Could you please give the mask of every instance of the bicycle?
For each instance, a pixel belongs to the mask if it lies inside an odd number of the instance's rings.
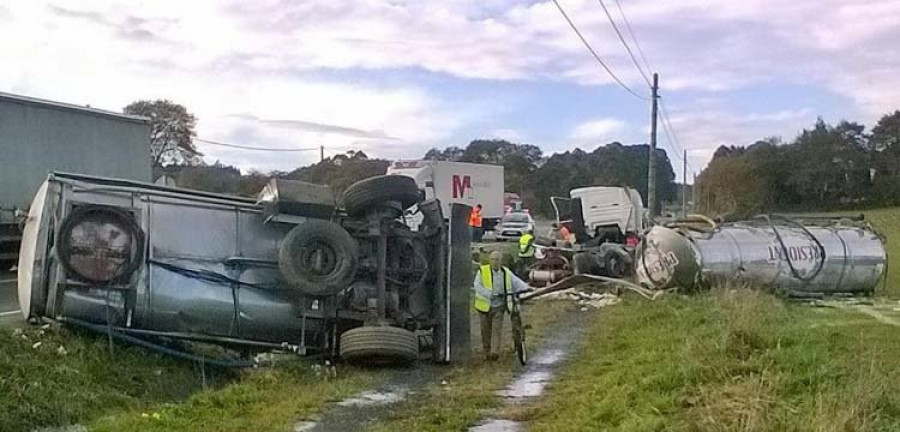
[[[510,314],[510,319],[512,330],[513,344],[516,351],[517,358],[522,366],[527,365],[527,355],[526,342],[525,327],[522,322],[520,308],[519,293],[507,293],[504,295],[512,297],[512,301],[508,303],[507,307]]]

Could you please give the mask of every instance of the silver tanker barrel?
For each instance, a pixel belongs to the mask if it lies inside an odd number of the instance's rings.
[[[701,227],[689,224],[653,227],[645,236],[638,250],[636,269],[638,280],[642,285],[656,289],[677,287],[692,288],[710,285],[718,281],[738,281],[778,289],[790,294],[868,294],[873,292],[885,274],[886,253],[883,239],[870,226],[843,219],[814,219],[799,221],[785,217],[763,216],[753,220]]]

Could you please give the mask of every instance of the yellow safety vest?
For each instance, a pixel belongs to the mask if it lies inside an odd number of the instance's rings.
[[[519,242],[519,251],[518,256],[522,258],[528,258],[533,257],[535,253],[535,249],[533,244],[534,240],[534,236],[529,233],[525,233],[520,237]]]
[[[493,293],[493,279],[491,266],[489,264],[480,266],[481,279],[483,287]],[[481,312],[489,312],[491,308],[491,299],[475,292],[474,308]],[[505,284],[506,292],[508,293],[512,292],[512,275],[510,270],[506,267],[501,267],[505,275]],[[507,303],[507,307],[511,308],[511,297],[506,297]]]

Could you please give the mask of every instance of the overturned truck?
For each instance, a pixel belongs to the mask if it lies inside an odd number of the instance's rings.
[[[691,289],[728,281],[748,283],[777,290],[789,296],[804,297],[830,295],[867,295],[873,293],[886,274],[887,255],[884,246],[885,239],[861,218],[805,217],[791,217],[775,215],[763,215],[753,219],[719,224],[701,216],[695,216],[690,220],[674,222],[666,226],[655,226],[647,232],[637,250],[636,268],[637,278],[642,285],[656,289],[678,287]]]
[[[259,201],[122,180],[54,173],[46,180],[32,203],[20,253],[19,300],[24,315],[32,321],[49,319],[143,342],[177,339],[213,343],[246,352],[275,349],[322,354],[356,363],[409,363],[424,357],[446,363],[465,351],[468,344],[468,283],[470,267],[466,206],[452,206],[448,225],[437,200],[422,201],[413,179],[401,176],[378,176],[358,182],[346,190],[339,204],[327,187],[275,179],[261,192]],[[415,232],[402,223],[403,211],[416,204],[425,220]]]

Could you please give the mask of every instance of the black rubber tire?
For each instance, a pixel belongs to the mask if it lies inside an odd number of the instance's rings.
[[[628,265],[624,258],[614,251],[610,251],[605,254],[604,261],[605,272],[607,276],[620,279],[625,278],[628,273]]]
[[[404,210],[419,202],[421,198],[420,192],[413,178],[405,175],[381,175],[362,180],[353,184],[346,189],[343,195],[342,204],[347,213],[352,216],[360,216],[373,207],[388,201],[395,201],[400,203]]]
[[[289,285],[310,296],[327,296],[334,295],[344,290],[351,284],[357,270],[358,248],[356,241],[340,226],[329,221],[310,219],[289,231],[280,245],[278,259],[279,269]]]
[[[340,358],[349,363],[374,366],[407,365],[416,361],[419,356],[419,343],[417,335],[413,332],[398,327],[380,326],[364,326],[345,331],[340,338]]]
[[[599,265],[592,254],[584,252],[574,254],[572,261],[575,274],[582,274],[597,275],[599,271]]]

